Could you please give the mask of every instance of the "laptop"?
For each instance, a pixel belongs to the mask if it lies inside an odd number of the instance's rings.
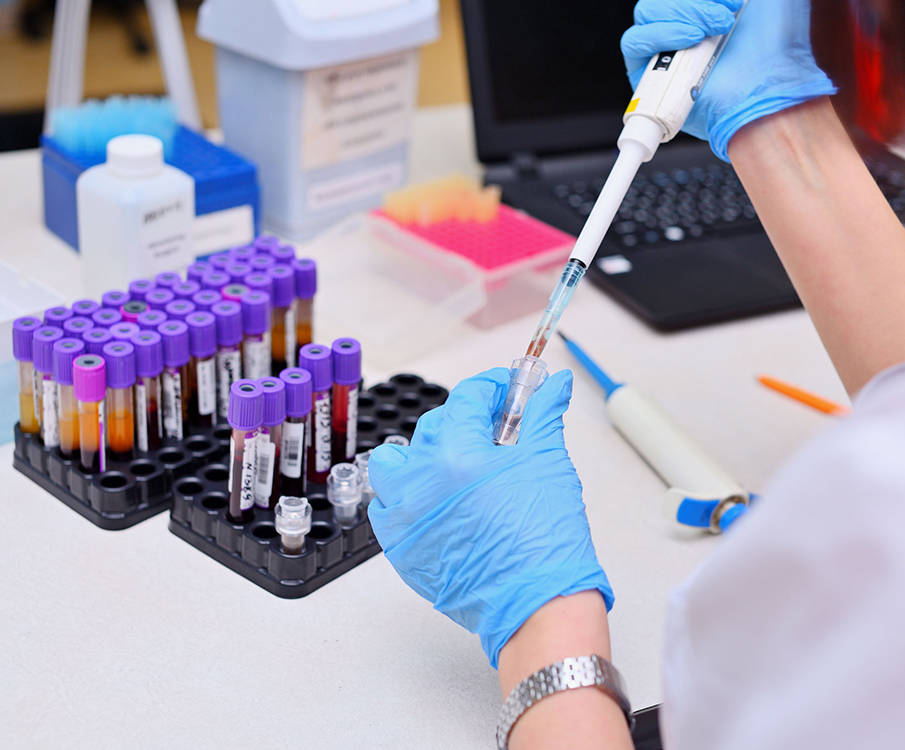
[[[577,236],[617,155],[616,142],[622,127],[622,114],[632,95],[619,46],[621,35],[631,25],[634,0],[461,0],[478,157],[485,168],[485,182],[501,185],[504,202]],[[652,161],[643,165],[587,274],[592,282],[656,329],[673,330],[795,307],[800,302],[732,167],[713,156],[707,144],[683,135],[660,148]]]

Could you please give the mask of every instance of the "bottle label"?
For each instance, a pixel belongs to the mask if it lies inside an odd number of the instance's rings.
[[[345,453],[346,458],[351,458],[355,456],[357,444],[358,394],[358,390],[356,386],[348,391],[347,415],[347,427]]]
[[[297,344],[296,317],[294,305],[290,304],[286,310],[284,322],[284,349],[287,363],[287,367],[296,367],[296,348]]]
[[[139,451],[148,451],[148,431],[147,388],[140,380],[135,387],[135,413],[136,435],[136,444]]]
[[[245,377],[251,379],[256,379],[269,376],[271,367],[271,351],[268,333],[260,338],[246,338],[244,342],[244,355]]]
[[[42,436],[45,447],[51,448],[59,445],[59,425],[58,421],[59,401],[59,390],[58,385],[54,380],[42,379],[42,394],[43,402],[42,425]]]
[[[273,487],[274,462],[276,446],[271,440],[270,432],[266,428],[258,434],[256,440],[257,444],[256,448],[257,452],[255,474],[255,503],[258,507],[267,508]]]
[[[163,420],[165,436],[179,440],[183,439],[183,433],[182,404],[183,398],[181,376],[178,372],[172,373],[165,370],[163,374]]]
[[[135,250],[124,255],[129,278],[148,276],[174,268],[187,265],[192,262],[191,233],[194,216],[194,207],[191,193],[180,190],[175,194],[170,193],[171,197],[140,205],[137,244]]]
[[[238,350],[219,351],[216,356],[216,374],[218,414],[221,419],[225,420],[228,416],[229,394],[231,386],[235,381],[241,378],[241,356]]]
[[[212,415],[216,407],[216,400],[215,364],[212,358],[198,361],[196,370],[198,394],[198,404],[199,414],[203,416]]]
[[[315,472],[320,473],[328,471],[331,465],[331,395],[329,390],[318,395],[314,403],[313,430],[314,434],[312,438],[315,451]]]
[[[280,472],[283,476],[296,479],[302,476],[302,458],[304,450],[305,434],[305,422],[285,422],[283,427],[281,451]]]

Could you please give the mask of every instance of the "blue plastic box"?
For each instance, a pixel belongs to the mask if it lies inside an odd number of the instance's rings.
[[[259,210],[259,190],[255,165],[225,148],[209,141],[203,136],[180,125],[176,131],[170,152],[164,157],[166,162],[190,175],[195,181],[196,224],[194,233],[196,257],[251,241],[258,234]],[[47,227],[78,252],[78,237],[76,195],[76,181],[82,172],[103,160],[79,158],[63,150],[53,137],[45,135],[41,137],[44,204],[44,219]]]

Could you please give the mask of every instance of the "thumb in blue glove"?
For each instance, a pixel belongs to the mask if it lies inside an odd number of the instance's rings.
[[[508,371],[498,367],[463,381],[451,393],[446,404],[422,416],[408,448],[388,444],[375,449],[369,461],[369,473],[376,495],[368,510],[373,529],[388,559],[406,583],[440,611],[478,636],[492,666],[496,667],[500,648],[539,607],[556,597],[596,589],[604,596],[608,608],[612,606],[613,593],[593,549],[579,480],[564,445],[562,416],[569,404],[573,376],[565,370],[549,378],[527,404],[517,446],[495,446],[491,428],[495,414],[502,408],[509,382]]]

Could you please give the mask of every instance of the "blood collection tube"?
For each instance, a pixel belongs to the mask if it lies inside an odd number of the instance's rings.
[[[294,260],[292,265],[295,276],[295,298],[296,346],[299,348],[313,341],[313,300],[316,292],[317,282],[316,264],[314,260],[302,258]]]
[[[353,462],[357,446],[358,388],[361,377],[361,347],[359,342],[352,338],[338,338],[332,344],[333,378],[332,397],[332,434],[331,439],[333,463]]]
[[[168,303],[163,310],[169,319],[184,320],[191,313],[195,311],[194,303],[189,300],[183,299],[178,299]]]
[[[241,283],[243,278],[248,274],[251,273],[251,269],[248,264],[239,262],[231,262],[224,270],[230,277],[232,283]]]
[[[92,328],[83,335],[83,340],[86,345],[86,349],[87,353],[92,354],[102,355],[103,347],[108,343],[114,339],[108,330],[104,328]]]
[[[71,308],[75,316],[91,317],[92,314],[100,308],[100,304],[94,300],[86,299],[81,299],[74,302]]]
[[[170,289],[182,281],[180,274],[174,271],[166,271],[156,275],[155,280],[156,286],[159,288]]]
[[[189,391],[192,397],[189,403],[189,411],[191,423],[199,427],[211,427],[216,419],[216,367],[215,358],[217,347],[215,316],[211,313],[195,311],[186,317],[185,322],[188,327],[190,352],[191,357],[189,371],[190,384]]]
[[[175,299],[175,296],[171,290],[163,288],[156,288],[146,294],[145,301],[151,309],[164,311],[167,305]]]
[[[270,248],[268,252],[275,260],[277,264],[286,265],[290,265],[295,258],[295,248],[291,245],[285,244],[287,245],[277,245]]]
[[[255,502],[260,507],[273,508],[281,495],[278,466],[281,458],[282,431],[286,416],[286,391],[284,382],[280,378],[268,376],[257,380],[264,396],[263,415],[258,447]]]
[[[13,324],[12,342],[13,354],[18,364],[19,402],[19,422],[20,430],[26,434],[38,434],[40,430],[40,424],[38,419],[36,391],[36,379],[33,361],[33,333],[41,327],[41,321],[35,317],[22,317],[15,320]]]
[[[311,529],[312,523],[312,508],[306,497],[292,496],[282,496],[276,506],[274,517],[275,528],[280,536],[282,551],[287,554],[298,555],[302,553],[305,543],[305,539]]]
[[[207,261],[196,261],[188,266],[186,275],[188,280],[194,281],[200,283],[205,273],[212,269],[212,266]]]
[[[291,268],[284,266],[275,266],[269,273],[272,284],[272,302],[273,306],[271,336],[271,367],[273,372],[279,372],[288,367],[294,367],[296,359],[296,333],[294,301],[294,274]]]
[[[247,286],[241,283],[229,283],[220,290],[223,299],[230,301],[240,302],[242,297],[249,289]]]
[[[212,269],[218,271],[222,271],[229,265],[234,262],[228,251],[226,252],[222,252],[212,256],[207,260]]]
[[[280,243],[278,238],[273,235],[261,235],[256,238],[252,244],[258,253],[268,253],[272,247],[278,247]]]
[[[330,471],[326,481],[327,487],[327,497],[333,508],[334,519],[340,527],[348,527],[354,525],[358,517],[358,510],[362,497],[362,480],[359,470],[353,463],[337,463]]]
[[[177,299],[191,300],[193,296],[201,290],[200,284],[197,281],[191,280],[181,281],[173,286],[171,288]]]
[[[59,444],[58,405],[58,387],[52,376],[53,345],[64,336],[61,329],[53,326],[44,326],[35,330],[33,337],[33,363],[35,371],[35,412],[39,421],[41,438],[46,448],[56,448]]]
[[[161,446],[163,437],[163,428],[161,402],[161,385],[160,378],[163,367],[163,354],[162,339],[156,331],[142,330],[131,340],[135,349],[136,371],[135,398],[135,434],[137,450],[146,452],[156,450]]]
[[[310,423],[309,417],[312,406],[311,375],[307,370],[300,368],[287,368],[281,372],[279,377],[285,383],[286,401],[286,418],[282,430],[279,471],[281,491],[285,494],[303,496],[307,491],[307,481],[305,469],[306,447],[306,438]]]
[[[368,505],[375,495],[375,493],[370,483],[369,472],[369,461],[372,451],[370,449],[355,456],[354,464],[358,468],[362,481],[362,489],[360,507],[367,509]]]
[[[94,323],[90,318],[81,316],[74,316],[63,322],[62,329],[67,336],[81,339],[86,332],[94,328]]]
[[[253,244],[247,244],[232,248],[228,252],[230,257],[234,262],[247,263],[255,256],[256,251]]]
[[[147,294],[155,288],[155,284],[152,280],[146,279],[140,279],[130,282],[128,288],[131,300],[144,301]]]
[[[85,344],[78,338],[61,338],[54,344],[53,353],[52,376],[58,387],[58,411],[57,415],[59,434],[59,446],[61,455],[68,459],[73,458],[79,447],[79,429],[78,406],[73,389],[73,364],[75,359],[85,353]]]
[[[103,355],[106,365],[106,411],[107,445],[113,457],[119,460],[129,460],[133,457],[135,425],[134,414],[134,386],[136,379],[136,363],[134,346],[128,341],[115,340],[104,346]]]
[[[93,313],[91,317],[96,326],[106,328],[122,321],[122,315],[117,309],[101,307]]]
[[[113,339],[121,341],[131,341],[134,336],[142,329],[135,323],[123,321],[112,326],[108,329]]]
[[[74,312],[69,308],[61,306],[45,309],[44,318],[44,325],[62,328],[62,323],[66,320],[74,316]]]
[[[120,307],[120,312],[124,322],[136,323],[139,315],[148,310],[149,308],[146,302],[142,300],[131,300]]]
[[[250,290],[259,290],[265,292],[272,297],[273,287],[273,281],[269,271],[257,271],[248,274],[244,277],[242,283]]]
[[[209,289],[204,289],[192,296],[191,301],[195,304],[196,310],[203,311],[210,311],[214,304],[222,300],[222,295],[217,291]]]
[[[276,260],[268,254],[269,255],[259,255],[252,258],[248,261],[252,273],[270,271],[276,264]]]
[[[307,478],[310,483],[325,483],[332,462],[331,445],[331,415],[332,361],[330,348],[319,344],[308,344],[300,349],[299,365],[311,374],[312,403],[311,426],[308,435]]]
[[[102,356],[95,354],[87,354],[77,357],[73,365],[73,391],[78,404],[80,465],[82,470],[89,473],[106,471],[105,421],[106,364]]]
[[[110,308],[118,310],[127,302],[131,299],[130,295],[128,292],[117,290],[111,290],[104,293],[101,298],[101,308]]]
[[[217,410],[218,420],[227,420],[231,386],[242,377],[241,355],[242,329],[242,320],[241,307],[238,303],[230,301],[221,301],[212,306],[211,311],[215,315],[217,342],[216,367],[217,397]]]
[[[241,302],[244,339],[243,337],[243,372],[246,377],[254,379],[270,375],[271,359],[270,330],[271,326],[271,309],[270,296],[265,292],[254,290],[246,292],[242,297]]]
[[[228,422],[232,428],[230,450],[228,518],[232,523],[246,523],[252,520],[254,513],[258,435],[263,416],[263,393],[258,384],[250,380],[239,380],[232,384],[230,391],[228,414]]]
[[[141,329],[146,330],[156,330],[158,326],[167,320],[166,314],[163,310],[149,309],[138,316],[136,322]]]
[[[201,282],[202,289],[212,289],[219,292],[225,286],[229,284],[231,280],[228,274],[221,270],[214,268],[203,275]]]
[[[189,368],[190,354],[188,328],[183,321],[168,321],[158,326],[158,333],[162,336],[164,365],[162,377],[164,437],[168,438],[183,439],[189,421],[188,404],[192,397],[188,389],[190,385]]]

